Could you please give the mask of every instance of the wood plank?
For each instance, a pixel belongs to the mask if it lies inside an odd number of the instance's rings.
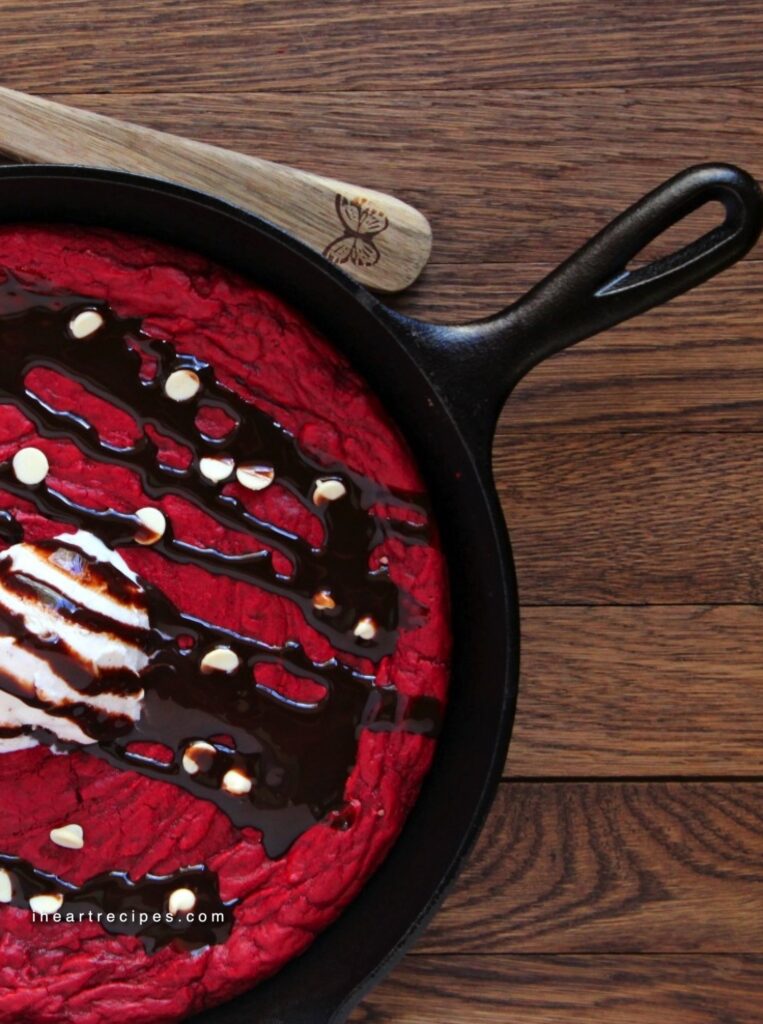
[[[763,958],[754,956],[511,956],[409,956],[363,1003],[349,1019],[356,1024],[498,1024],[561,1024],[570,1020],[582,1024],[646,1024],[669,1021],[684,1024],[759,1024]]]
[[[525,262],[560,260],[642,194],[687,165],[712,159],[736,162],[763,178],[763,86],[756,82],[746,89],[721,84],[713,89],[636,86],[607,89],[577,88],[572,95],[557,87],[529,90],[491,89],[488,103],[483,90],[448,90],[383,93],[368,88],[352,93],[331,92],[322,80],[320,91],[303,93],[189,94],[67,94],[59,87],[47,93],[52,98],[248,153],[392,192],[420,207],[434,224],[433,262]]]
[[[304,0],[296,10],[275,0],[262,0],[255,4],[221,0],[212,5],[196,0],[148,0],[140,4],[113,0],[107,5],[51,0],[45,4],[45,32],[30,18],[27,6],[6,3],[3,14],[3,62],[6,79],[21,89],[69,89],[157,91],[180,88],[257,89],[375,89],[462,86],[616,84],[634,81],[688,83],[746,82],[759,77],[761,58],[755,27],[760,24],[760,6],[752,0],[720,5],[713,0],[694,0],[690,8],[635,0],[625,5],[596,0],[584,5],[572,0],[406,0],[371,0],[360,5],[352,0]]]
[[[747,331],[748,349],[752,348],[750,336],[758,327],[760,308],[758,292],[763,282],[763,262],[752,255],[687,294],[628,322],[628,331],[640,331],[628,347],[639,353],[648,346],[649,353],[670,346],[671,351],[679,352],[681,345],[681,325],[686,323],[688,332],[706,332],[708,353],[703,353],[703,363],[715,355],[726,355],[726,345],[730,343],[732,354],[737,332]],[[496,314],[512,303],[556,268],[559,264],[548,261],[517,264],[507,262],[474,263],[467,258],[463,262],[453,263],[430,262],[414,285],[401,294],[385,297],[384,301],[406,315],[446,324],[464,323]],[[568,351],[592,351],[593,341],[589,340]],[[720,316],[727,318],[713,334],[711,318]],[[669,310],[680,311],[681,315],[658,320]],[[613,340],[624,327],[607,331],[607,337]],[[734,354],[723,365],[733,367]],[[610,342],[606,354],[612,358],[613,346]]]
[[[494,459],[500,497],[511,528],[522,600],[527,604],[759,604],[763,598],[763,548],[760,543],[761,509],[763,505],[763,437],[758,434],[546,434],[522,439],[499,435]]]
[[[763,348],[760,329],[760,285],[763,274],[760,263],[745,263],[677,300],[572,348],[535,368],[515,391],[501,421],[501,432],[526,432],[548,429],[567,431],[701,431],[705,430],[756,431],[763,429]]]
[[[503,783],[486,827],[458,883],[421,940],[418,948],[425,953],[589,952],[714,953],[763,952],[763,783],[671,782]]]
[[[521,687],[516,721],[508,762],[509,772],[516,776],[738,776],[763,775],[763,681],[760,638],[763,634],[763,607],[729,606],[725,607],[565,608],[526,608],[523,614]]]

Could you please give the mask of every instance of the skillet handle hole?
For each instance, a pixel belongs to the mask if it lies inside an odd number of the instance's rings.
[[[695,242],[713,231],[722,227],[726,218],[726,209],[720,200],[714,199],[705,203],[682,218],[655,237],[629,261],[625,269],[629,271],[642,267],[657,260],[663,259]]]

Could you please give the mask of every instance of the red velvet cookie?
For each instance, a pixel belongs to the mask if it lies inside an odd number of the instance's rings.
[[[450,638],[445,565],[419,473],[404,442],[372,393],[344,359],[302,316],[271,293],[197,256],[151,241],[102,230],[22,226],[0,228],[0,726],[0,1022],[102,1024],[127,1017],[135,1024],[172,1022],[247,990],[305,949],[360,890],[399,834],[431,761],[446,692]]]

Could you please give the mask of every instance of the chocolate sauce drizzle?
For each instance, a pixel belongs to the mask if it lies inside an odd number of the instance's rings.
[[[245,581],[296,602],[311,626],[330,639],[333,647],[378,661],[395,649],[402,597],[385,569],[370,570],[370,553],[389,535],[414,544],[427,541],[427,525],[388,518],[374,510],[396,506],[426,520],[426,507],[409,495],[389,493],[341,465],[324,465],[304,453],[287,429],[216,381],[213,367],[143,333],[139,319],[119,318],[104,302],[21,281],[8,273],[0,289],[0,402],[17,406],[34,424],[41,437],[70,439],[86,457],[122,466],[139,474],[145,495],[154,500],[176,494],[222,525],[288,557],[290,573],[275,572],[271,552],[261,547],[244,555],[197,547],[173,535],[171,522],[153,548],[172,560]],[[55,637],[36,637],[7,609],[0,610],[0,631],[21,640],[84,697],[81,703],[53,707],[36,698],[47,714],[67,716],[95,741],[85,747],[65,743],[46,729],[26,727],[2,735],[27,735],[58,749],[81,749],[118,767],[177,785],[200,798],[213,801],[236,826],[261,829],[266,853],[277,858],[312,824],[344,822],[344,787],[355,762],[360,730],[402,730],[435,737],[440,725],[441,702],[426,697],[409,698],[334,658],[324,663],[313,663],[295,641],[278,648],[185,614],[155,588],[141,580],[150,629],[126,626],[75,603],[46,583],[5,573],[0,555],[2,585],[54,604],[57,614],[92,629],[103,629],[140,647],[149,657],[138,684],[144,691],[139,720],[106,714],[86,702],[94,694],[135,695],[136,675],[126,670],[86,671],[80,657]],[[274,467],[277,480],[323,521],[324,542],[318,547],[251,514],[238,499],[201,476],[200,459],[215,455]],[[139,428],[139,439],[128,448],[109,444],[78,414],[53,408],[26,385],[29,372],[41,366],[73,378],[93,394],[128,413]],[[45,517],[90,531],[114,548],[133,544],[142,524],[135,514],[87,508],[44,483],[32,487],[19,483],[7,462],[0,465],[0,488],[34,504]],[[57,882],[68,904],[144,906],[179,885],[180,874],[133,884],[120,872],[99,877],[79,889]],[[258,681],[258,666],[277,664],[293,676],[320,684],[324,696],[311,702],[293,701]],[[164,465],[146,428],[152,427],[193,453],[187,470]],[[25,899],[52,879],[17,859],[0,856],[0,862],[14,860],[14,898]],[[200,393],[189,401],[174,402],[164,394],[168,375],[183,368],[199,375]],[[201,434],[195,422],[202,405],[221,409],[235,425],[224,438]],[[222,645],[236,652],[239,666],[232,672],[204,675],[200,665],[205,652]],[[98,310],[105,322],[92,337],[75,340],[67,329],[72,317],[86,309]],[[341,478],[347,495],[317,507],[311,497],[317,477]],[[125,576],[110,564],[89,559],[88,571],[103,574],[112,590],[124,585]],[[223,789],[222,780],[232,768],[253,782],[250,792],[236,796]],[[0,540],[18,544],[24,534],[14,516],[0,512]],[[188,771],[182,760],[196,741],[214,748]],[[171,940],[176,933],[161,926],[140,935],[147,947]],[[367,615],[379,626],[372,641],[354,636],[354,624]],[[0,688],[35,704],[11,676],[0,670]],[[312,596],[329,590],[336,607],[315,609]],[[157,363],[151,380],[141,376],[141,353]],[[148,757],[137,744],[160,744],[167,757]],[[68,546],[65,539],[36,546],[49,550]],[[220,897],[201,886],[210,905]]]
[[[0,670],[0,687],[50,715],[69,718],[98,742],[82,748],[120,768],[128,768],[153,779],[168,781],[219,806],[236,826],[261,829],[265,850],[271,858],[281,856],[301,833],[342,805],[345,784],[355,762],[359,730],[383,731],[400,730],[434,736],[440,724],[440,702],[432,698],[403,696],[393,687],[377,687],[372,679],[334,659],[319,665],[311,661],[297,642],[275,647],[183,614],[156,588],[141,582],[152,629],[140,630],[75,603],[50,584],[10,574],[0,554],[0,580],[6,588],[54,603],[57,615],[72,622],[110,634],[138,646],[150,657],[139,677],[127,670],[104,670],[95,678],[77,652],[66,648],[60,637],[31,635],[20,616],[0,606],[0,630],[21,640],[81,695],[134,694],[140,686],[145,690],[139,721],[103,713],[84,701],[80,704],[50,704],[30,695],[14,678]],[[299,703],[257,682],[257,666],[279,663],[294,676],[320,684],[325,694],[313,703]],[[182,767],[183,753],[196,741],[222,736],[233,742],[211,741],[218,753],[209,768],[190,775]],[[235,651],[239,666],[230,673],[203,674],[200,663],[205,653],[221,645]],[[233,796],[221,788],[222,777],[231,768],[239,768],[254,784],[248,796]],[[111,565],[82,558],[88,572],[108,581],[113,592],[125,584],[123,575]],[[129,749],[139,743],[160,743],[168,754],[166,762]],[[63,548],[76,553],[78,548],[59,540],[35,544],[36,550],[52,554]],[[64,742],[53,740],[58,749],[68,749]],[[180,646],[181,637],[192,641],[191,646]]]
[[[394,650],[400,612],[398,591],[384,570],[369,571],[369,553],[390,534],[412,542],[426,540],[426,527],[368,514],[374,505],[403,505],[425,513],[420,500],[391,493],[340,465],[325,465],[305,454],[289,431],[217,381],[212,367],[195,357],[178,353],[169,342],[151,338],[142,331],[140,319],[119,317],[102,301],[27,287],[7,271],[7,280],[0,285],[0,401],[15,404],[34,424],[42,437],[71,439],[86,456],[119,465],[139,474],[145,494],[154,500],[173,494],[198,507],[226,529],[245,534],[286,556],[293,567],[288,575],[275,572],[270,552],[264,549],[241,555],[196,547],[175,537],[170,526],[154,548],[180,564],[194,563],[209,571],[245,580],[296,601],[312,626],[331,640],[333,646],[377,661]],[[263,521],[246,510],[243,503],[203,477],[198,467],[201,459],[223,453],[238,462],[274,465],[278,482],[322,520],[326,541],[317,549],[298,536]],[[46,367],[76,380],[94,394],[130,415],[141,430],[135,445],[122,448],[103,441],[94,427],[74,412],[55,409],[26,387],[26,376],[35,367]],[[112,546],[132,544],[139,524],[134,515],[87,509],[42,484],[35,491],[36,505],[49,517],[90,529]],[[146,427],[152,426],[194,454],[187,470],[164,465]],[[164,396],[164,385],[171,372],[189,369],[198,375],[202,386],[197,396],[179,403]],[[218,439],[200,432],[195,422],[202,406],[221,409],[235,424],[227,435]],[[95,309],[106,321],[90,341],[73,338],[67,328],[71,317],[84,309]],[[343,501],[314,505],[311,496],[317,477],[339,476],[348,491]],[[353,626],[364,615],[370,615],[380,627],[372,642],[354,637]],[[1,487],[21,497],[29,497],[28,489],[15,481],[9,465],[0,474]],[[311,598],[323,588],[330,589],[336,605],[331,611],[314,609]],[[148,381],[141,376],[141,351],[157,362],[156,374]]]
[[[22,858],[0,854],[0,867],[9,877],[11,889],[10,906],[30,910],[30,900],[37,896],[56,895],[63,897],[63,902],[56,914],[46,915],[48,920],[70,922],[85,920],[95,920],[108,934],[137,936],[149,954],[170,943],[177,949],[192,950],[226,941],[233,924],[233,911],[236,901],[222,902],[214,873],[202,866],[189,867],[165,876],[148,874],[135,883],[123,872],[111,872],[98,875],[78,886],[37,868]],[[191,915],[169,913],[170,894],[180,887],[190,889],[197,899]]]

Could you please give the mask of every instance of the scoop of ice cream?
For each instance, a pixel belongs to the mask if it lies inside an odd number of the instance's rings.
[[[80,531],[37,544],[18,543],[0,555],[0,752],[8,752],[36,744],[32,729],[43,728],[63,741],[85,744],[95,741],[89,729],[89,714],[93,720],[139,718],[143,692],[139,675],[149,660],[146,651],[149,622],[145,590],[119,554],[111,550],[90,533]]]

